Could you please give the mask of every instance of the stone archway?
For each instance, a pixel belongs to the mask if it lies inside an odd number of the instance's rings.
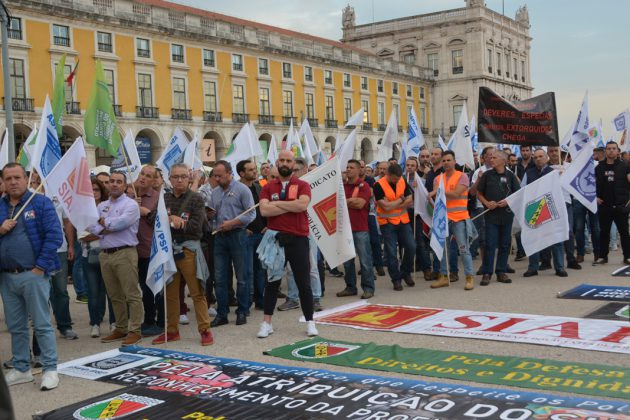
[[[361,142],[361,158],[366,164],[371,162],[374,158],[374,151],[372,145],[372,144],[369,138],[364,138]]]
[[[62,134],[59,140],[62,153],[63,155],[67,149],[72,145],[77,138],[83,136],[81,128],[76,127],[71,125],[64,125],[62,128]]]
[[[23,123],[15,123],[13,127],[14,132],[15,146],[15,152],[17,156],[26,140],[31,133],[32,129],[33,128]]]
[[[209,131],[204,134],[202,141],[202,160],[205,162],[210,163],[223,158],[227,149],[225,142],[222,136],[218,132],[214,131]]]
[[[135,137],[135,141],[141,163],[153,163],[157,161],[163,150],[162,143],[159,134],[151,128],[146,128],[139,130]]]
[[[325,140],[323,146],[322,144],[322,148],[328,156],[331,156],[335,149],[336,142],[336,138],[333,136],[327,136]]]

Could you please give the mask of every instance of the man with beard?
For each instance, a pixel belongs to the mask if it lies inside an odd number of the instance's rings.
[[[301,307],[307,326],[307,336],[319,335],[313,318],[313,297],[310,284],[309,230],[307,210],[311,197],[310,185],[293,175],[295,161],[292,151],[282,150],[279,154],[276,164],[279,174],[279,178],[269,182],[261,191],[260,201],[261,215],[267,218],[267,228],[277,232],[275,239],[283,249],[286,263],[290,264],[298,288]],[[277,294],[280,284],[279,280],[271,281],[267,280],[264,298],[264,317],[257,336],[262,339],[273,333],[272,318],[277,300]]]

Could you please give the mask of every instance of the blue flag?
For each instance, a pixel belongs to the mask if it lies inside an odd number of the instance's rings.
[[[155,220],[151,251],[146,281],[147,286],[151,289],[154,295],[156,295],[165,289],[165,286],[177,271],[173,255],[173,247],[171,237],[171,230],[170,226],[164,198],[164,190],[162,189],[160,193]]]
[[[440,180],[434,204],[430,244],[432,248],[441,261],[443,259],[446,240],[449,234],[448,231],[448,220],[446,202],[444,181],[444,177],[442,174],[439,178]]]
[[[48,175],[61,158],[61,150],[58,138],[51,104],[47,95],[45,102],[37,138],[34,148],[33,157],[33,167],[40,175],[44,183]]]

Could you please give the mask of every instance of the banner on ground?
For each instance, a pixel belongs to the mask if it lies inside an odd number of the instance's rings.
[[[478,121],[478,142],[483,143],[495,143],[540,146],[558,146],[559,142],[555,96],[552,91],[526,100],[510,102],[504,99],[487,87],[480,87],[479,94]]]
[[[339,157],[335,156],[316,169],[300,177],[311,186],[311,200],[307,209],[310,230],[326,261],[331,267],[335,267],[356,256],[348,211],[339,163]]]
[[[421,348],[406,348],[396,345],[379,345],[375,343],[356,343],[316,337],[264,352],[265,354],[290,360],[333,364],[332,365],[467,381],[535,389],[542,391],[558,391],[619,398],[626,398],[630,392],[630,368],[617,367],[594,364],[571,363],[545,359],[523,358],[433,350]]]
[[[563,292],[558,295],[559,298],[570,299],[598,300],[617,301],[630,301],[630,287],[614,286],[606,286],[586,284],[582,284],[567,291]]]
[[[372,304],[363,300],[317,313],[314,318],[318,323],[370,330],[490,340],[525,343],[630,354],[630,328],[627,322],[603,321],[565,317],[458,310],[421,307]]]
[[[602,306],[596,310],[586,315],[585,318],[596,319],[614,320],[623,321],[630,321],[630,304],[623,303],[617,302],[612,302]]]
[[[125,393],[154,400],[167,400],[170,394],[176,403],[165,402],[155,406],[162,408],[156,416],[150,407],[131,418],[182,418],[182,409],[190,409],[189,418],[217,417],[230,412],[230,420],[252,418],[251,412],[231,412],[226,410],[240,406],[256,409],[256,418],[301,419],[428,419],[455,420],[485,418],[519,420],[557,420],[561,414],[579,419],[594,418],[621,420],[630,420],[630,406],[623,401],[603,400],[499,389],[472,387],[455,383],[441,383],[269,364],[180,352],[172,350],[132,346],[72,361],[59,365],[59,373],[80,377],[91,377],[93,368],[96,372],[111,371],[109,375],[101,376],[97,380],[130,387],[92,400],[88,404],[68,406],[65,417],[60,416],[61,410],[44,415],[43,419],[98,418],[96,414],[81,417],[71,415],[80,409],[97,402],[102,406],[109,403],[111,398]],[[138,358],[146,358],[143,364]]]
[[[613,276],[624,277],[630,277],[630,266],[625,266],[621,268],[616,270],[612,273]]]

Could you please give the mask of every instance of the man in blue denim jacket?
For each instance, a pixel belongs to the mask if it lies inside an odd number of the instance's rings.
[[[3,299],[6,323],[11,334],[14,369],[6,374],[7,385],[12,385],[33,381],[29,361],[29,332],[28,321],[29,315],[33,322],[35,334],[41,349],[41,361],[44,367],[40,390],[48,390],[58,387],[56,342],[49,309],[50,285],[50,276],[61,267],[56,253],[62,242],[62,231],[53,203],[43,195],[37,194],[31,198],[32,194],[27,188],[27,176],[23,167],[15,163],[9,163],[3,168],[2,176],[6,189],[6,195],[0,201],[0,292]]]

